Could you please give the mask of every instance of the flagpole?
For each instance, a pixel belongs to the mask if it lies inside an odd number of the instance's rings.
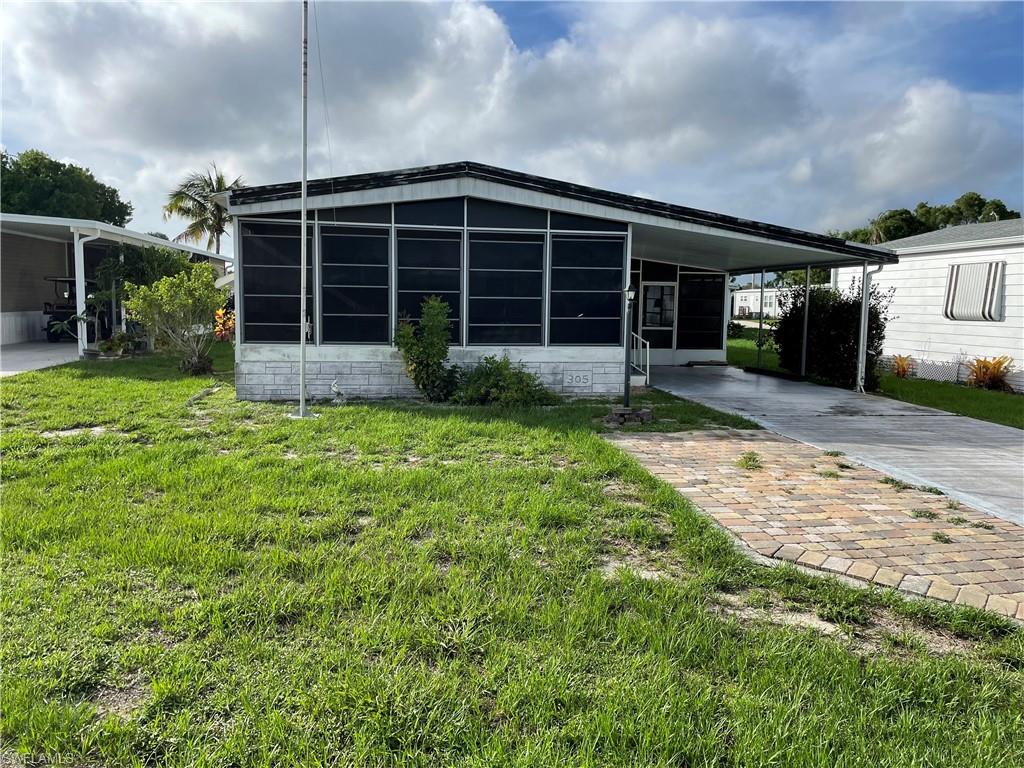
[[[301,163],[300,262],[300,329],[299,352],[299,406],[295,418],[304,418],[312,415],[307,411],[306,396],[306,341],[309,324],[307,318],[307,212],[307,126],[308,104],[308,0],[303,0],[302,7],[301,96],[301,128],[302,140]]]

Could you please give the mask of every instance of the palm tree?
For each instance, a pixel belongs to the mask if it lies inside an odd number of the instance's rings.
[[[190,221],[186,229],[174,238],[175,242],[190,241],[200,243],[205,237],[207,249],[213,248],[219,255],[221,237],[226,231],[228,220],[227,212],[215,203],[212,194],[242,187],[244,183],[241,175],[229,184],[222,173],[213,162],[207,171],[196,171],[189,173],[169,195],[163,211],[165,221],[175,215]]]

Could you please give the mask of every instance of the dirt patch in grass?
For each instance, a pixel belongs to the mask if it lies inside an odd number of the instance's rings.
[[[141,676],[137,674],[127,685],[120,687],[102,686],[92,698],[92,703],[100,716],[107,716],[112,715],[122,719],[128,719],[143,705],[148,693],[145,683]]]
[[[605,579],[615,579],[624,569],[643,579],[653,581],[678,578],[687,573],[681,562],[670,557],[667,552],[660,553],[652,550],[648,547],[623,539],[615,539],[608,544],[609,551],[598,562],[598,570]]]
[[[853,627],[829,621],[810,611],[795,609],[773,603],[755,606],[748,601],[750,593],[717,594],[715,608],[721,615],[732,616],[745,623],[761,622],[812,630],[824,635],[845,638],[852,649],[862,653],[892,656],[906,656],[922,650],[933,655],[970,654],[976,650],[976,644],[969,640],[957,637],[950,632],[932,627],[924,627],[917,623],[897,617],[883,611],[875,611],[866,624]]]
[[[97,425],[95,426],[87,426],[57,430],[49,430],[41,432],[41,436],[47,438],[58,438],[71,437],[84,434],[88,434],[92,436],[98,436],[109,433],[121,435],[126,435],[126,433],[111,429],[105,426]]]
[[[616,481],[608,484],[604,486],[603,491],[604,495],[618,503],[630,506],[643,506],[643,502],[638,492],[633,487]]]

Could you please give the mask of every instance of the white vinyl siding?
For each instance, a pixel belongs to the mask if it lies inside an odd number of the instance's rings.
[[[917,360],[942,362],[1007,355],[1014,359],[1016,371],[1010,381],[1016,390],[1024,390],[1024,243],[994,247],[972,247],[966,243],[962,249],[930,253],[898,253],[901,263],[887,266],[873,278],[873,283],[885,289],[894,288],[894,292],[884,346],[884,355],[905,354]],[[981,262],[1005,262],[1002,290],[1002,313],[996,321],[951,320],[944,316],[947,282],[951,266],[973,264]],[[845,289],[854,281],[860,281],[860,268],[838,269],[838,288]]]

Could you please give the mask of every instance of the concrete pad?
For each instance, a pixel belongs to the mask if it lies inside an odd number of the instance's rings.
[[[959,502],[1024,526],[1024,431],[873,395],[859,394],[846,390],[748,373],[733,367],[653,367],[652,384],[675,395],[748,418],[777,433],[825,450],[838,450],[865,465],[911,484],[935,487]]]
[[[32,371],[76,361],[78,357],[78,348],[75,342],[30,342],[0,346],[0,378],[28,371]]]

